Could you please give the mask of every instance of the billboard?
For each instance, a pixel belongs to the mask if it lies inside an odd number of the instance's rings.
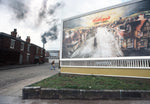
[[[62,57],[63,59],[72,58],[99,58],[120,57],[128,57],[132,56],[136,57],[141,56],[150,56],[150,8],[149,3],[150,5],[150,0],[145,0],[137,2],[131,3],[127,5],[121,6],[114,8],[109,9],[102,11],[93,12],[89,14],[81,15],[83,16],[73,18],[66,20],[63,21],[63,27],[62,46]]]

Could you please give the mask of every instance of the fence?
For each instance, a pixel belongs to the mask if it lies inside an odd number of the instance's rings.
[[[85,67],[100,68],[133,68],[150,69],[150,58],[137,59],[133,59],[127,58],[129,59],[99,59],[101,60],[96,59],[92,60],[94,59],[90,60],[92,59],[87,59],[81,60],[83,59],[68,60],[62,59],[61,62],[61,67]]]

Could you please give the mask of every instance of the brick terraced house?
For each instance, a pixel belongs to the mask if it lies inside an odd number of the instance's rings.
[[[17,31],[15,28],[14,31],[11,32],[11,35],[4,33],[0,32],[0,66],[9,65],[25,64],[29,64],[44,63],[45,61],[45,50],[42,48],[34,44],[30,43],[30,38],[31,37],[27,36],[26,41],[22,40],[21,37],[17,37]]]

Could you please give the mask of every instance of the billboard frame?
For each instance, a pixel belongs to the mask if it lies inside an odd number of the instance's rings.
[[[133,0],[135,1],[130,1],[123,3],[111,6],[96,10],[85,13],[71,17],[63,19],[61,22],[61,35],[60,39],[61,39],[60,45],[61,43],[60,47],[61,45],[60,50],[60,61],[75,61],[84,60],[82,61],[91,60],[117,60],[121,59],[119,60],[126,59],[124,60],[129,59],[150,59],[150,56],[133,56],[119,57],[109,57],[103,58],[105,57],[101,58],[62,58],[62,53],[63,43],[62,45],[63,41],[63,26],[65,21],[78,18],[89,15],[96,13],[105,11],[117,8],[131,4],[132,4],[136,3],[141,2],[146,0]],[[61,62],[61,66],[63,66],[62,64]],[[73,67],[75,67],[74,65]]]

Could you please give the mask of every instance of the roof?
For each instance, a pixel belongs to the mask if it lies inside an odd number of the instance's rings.
[[[19,38],[15,37],[12,36],[6,33],[0,32],[0,37],[2,35],[3,36],[11,38],[17,40],[24,42],[25,42],[25,41]]]
[[[17,37],[14,37],[6,33],[2,32],[0,32],[0,36],[3,36],[16,40],[26,43],[27,43],[27,42]],[[34,44],[30,43],[30,44],[41,48],[43,48]]]

